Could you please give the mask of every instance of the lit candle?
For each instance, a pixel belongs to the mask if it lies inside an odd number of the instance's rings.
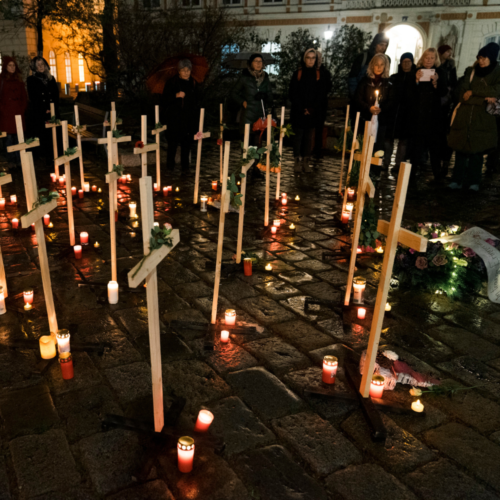
[[[122,183],[126,183],[127,181],[127,175],[122,175],[120,178],[120,182]]]
[[[72,379],[74,377],[74,373],[72,357],[70,352],[62,352],[59,356],[59,360],[61,368],[62,376],[63,379],[66,380]]]
[[[280,219],[276,219],[273,221],[273,225],[277,227],[280,227]]]
[[[327,384],[334,384],[337,371],[338,367],[338,358],[334,356],[326,355],[323,360],[323,364],[322,381]]]
[[[208,196],[204,195],[203,194],[200,198],[200,211],[203,212],[207,212],[207,206]]]
[[[212,189],[215,191],[217,191],[218,187],[218,181],[212,181]]]
[[[269,263],[265,266],[265,270],[270,272],[273,269],[271,263]]]
[[[49,228],[53,228],[54,226],[52,222],[51,221],[48,225]]]
[[[287,198],[287,193],[283,192],[282,194],[281,192],[281,197],[283,198]]]
[[[221,333],[221,340],[220,338],[221,343],[228,343],[229,339],[229,331],[225,330],[222,330]]]
[[[34,291],[32,288],[28,288],[23,291],[24,304],[33,304],[34,295]]]
[[[354,205],[353,203],[347,203],[346,205],[346,209],[349,214],[349,219],[353,218],[352,217],[352,216]]]
[[[178,192],[179,192],[180,188],[178,187],[176,187],[175,191]]]
[[[234,327],[236,320],[236,311],[233,309],[227,309],[225,312],[225,324],[228,325],[233,325]]]
[[[130,218],[136,218],[137,216],[136,209],[137,205],[135,202],[131,202],[130,204],[129,202],[129,214]]]
[[[243,261],[244,267],[244,275],[247,276],[252,276],[252,259],[250,258],[244,258],[244,263]]]
[[[271,225],[271,233],[275,235],[277,232],[277,227],[273,225],[272,227]]]
[[[424,406],[420,401],[420,400],[415,401],[417,402],[412,402],[411,407],[412,410],[418,413],[420,413],[424,411]]]
[[[170,192],[172,191],[172,186],[167,186],[167,191]]]
[[[0,286],[0,315],[2,315],[6,313],[7,311],[5,305],[5,297],[3,289],[4,288]]]
[[[43,218],[44,224],[44,225],[48,226],[50,222],[50,214],[45,214]]]
[[[82,257],[82,246],[80,245],[75,245],[74,248],[75,259],[81,259]]]
[[[375,105],[377,108],[379,105],[378,98],[379,100],[379,91],[377,90],[375,92],[376,96],[376,100]]]
[[[168,196],[168,187],[165,186],[163,189],[163,196],[166,197]]]
[[[55,183],[57,179],[57,177],[55,173],[52,173],[50,174],[51,182]]]
[[[360,319],[365,319],[366,315],[366,309],[364,308],[358,308],[357,313],[357,318]]]
[[[347,224],[349,222],[350,212],[347,211],[347,210],[342,212],[341,221],[342,223]]]
[[[28,303],[24,305],[24,310],[27,311],[31,311],[32,309],[32,305],[29,303]]]
[[[110,281],[107,288],[108,290],[108,302],[111,304],[116,304],[118,303],[119,291],[119,286],[117,282],[115,281]]]
[[[131,182],[132,178],[131,179],[131,174],[127,174],[126,178],[127,176],[127,182]]]
[[[5,198],[1,197],[3,198],[0,198],[0,208],[1,210],[5,209],[5,206],[6,202]]]
[[[354,201],[355,189],[353,188],[348,188],[347,190],[348,200],[352,201],[353,199]]]
[[[180,472],[187,473],[191,472],[193,468],[193,462],[194,456],[195,446],[193,438],[186,436],[179,438],[178,443],[178,467]]]
[[[214,416],[210,411],[206,410],[200,410],[194,430],[196,432],[206,432],[214,419]]]
[[[90,183],[88,182],[84,182],[83,184],[83,188],[85,192],[90,192]]]
[[[91,189],[92,189],[92,192],[97,192],[97,186],[95,185],[93,185]]]
[[[70,352],[70,334],[69,330],[65,329],[64,329],[57,331],[56,336],[58,347],[60,353],[66,352]]]
[[[358,246],[356,250],[356,254],[357,252],[358,254],[362,253],[362,248]]]
[[[14,194],[10,196],[10,200],[12,204],[16,204],[17,202],[17,195]]]
[[[287,205],[287,198],[282,198],[281,202],[282,204],[283,205]]]
[[[62,176],[60,176],[58,180],[59,180],[59,184],[62,184],[60,185],[64,184],[64,177]]]
[[[157,183],[154,183],[153,186],[153,190],[156,191],[158,190],[158,186]]]
[[[98,188],[98,193],[102,193],[102,189],[100,188]]]
[[[289,227],[290,230],[295,230],[295,226],[292,222]]]
[[[32,222],[31,227],[32,232],[35,232],[35,223],[33,223]]]
[[[391,305],[387,302],[385,306],[385,311],[387,312],[391,311],[392,308]]]
[[[364,293],[366,285],[366,279],[361,277],[355,277],[353,280],[353,303],[358,304],[363,304],[364,302]]]
[[[80,239],[81,245],[88,245],[89,240],[89,236],[87,232],[81,232],[80,235]]]
[[[300,199],[299,195],[296,195],[295,200],[296,201],[300,201]]]
[[[375,398],[382,398],[383,393],[384,389],[384,382],[385,380],[383,376],[379,375],[373,375],[369,393],[370,397]]]
[[[153,223],[154,227],[159,227],[159,222],[155,222]]]
[[[376,252],[380,254],[384,253],[384,250],[382,246],[380,246],[376,248]]]
[[[100,245],[98,241],[95,241],[94,246],[95,249],[100,248]]]
[[[79,199],[83,199],[84,197],[84,191],[81,189],[78,190],[78,195]]]
[[[40,351],[42,359],[51,359],[55,357],[57,353],[56,350],[54,338],[51,336],[42,336],[39,340]]]

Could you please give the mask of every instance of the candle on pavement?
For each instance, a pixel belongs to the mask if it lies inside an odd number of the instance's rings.
[[[64,329],[57,331],[56,335],[58,347],[60,353],[66,352],[70,352],[70,334],[69,330],[65,329]]]
[[[221,343],[228,343],[229,339],[229,331],[225,330],[222,330],[221,333]]]
[[[19,221],[17,218],[13,218],[11,221],[12,227],[14,229],[18,229]]]
[[[6,209],[5,208],[6,201],[5,198],[1,197],[3,198],[0,198],[0,210]]]
[[[89,241],[89,236],[87,232],[81,232],[80,235],[80,239],[81,245],[87,245]]]
[[[417,401],[412,403],[411,406],[412,410],[418,413],[419,413],[423,412],[424,408],[424,405],[419,401],[421,400],[417,400]]]
[[[328,356],[324,356],[323,363],[322,382],[329,384],[334,384],[337,371],[338,367],[338,358],[334,356],[326,355]]]
[[[225,324],[228,325],[235,325],[236,319],[236,311],[233,309],[227,309],[225,312]]]
[[[34,295],[34,291],[33,288],[28,288],[23,291],[24,304],[33,304]]]
[[[39,340],[40,351],[42,359],[51,359],[55,357],[57,353],[56,350],[54,338],[51,336],[41,336]]]
[[[82,246],[80,245],[75,245],[74,247],[75,259],[81,259],[82,257]]]
[[[3,288],[4,287],[0,286],[0,315],[2,315],[6,313],[7,311],[5,305],[5,297],[4,293]]]
[[[372,398],[382,398],[383,393],[384,389],[384,382],[385,380],[383,376],[379,375],[373,375],[371,384],[369,394]]]
[[[214,419],[214,416],[210,411],[206,410],[200,410],[194,430],[196,432],[206,432]]]
[[[62,352],[59,356],[59,360],[61,368],[62,376],[63,379],[66,380],[72,379],[74,376],[74,371],[72,357],[70,352]]]
[[[191,472],[193,468],[193,463],[195,448],[194,439],[188,436],[184,436],[179,438],[178,443],[178,468],[180,472],[187,473]]]
[[[366,315],[366,309],[364,308],[358,308],[357,313],[358,320],[359,319],[365,319]]]
[[[45,214],[43,218],[44,224],[44,225],[48,226],[50,222],[50,214]]]
[[[88,182],[84,182],[83,184],[83,188],[85,192],[90,192],[90,183]]]
[[[117,282],[115,281],[110,281],[108,284],[108,300],[110,304],[116,304],[118,303],[119,291],[119,287]]]
[[[244,275],[247,276],[252,276],[252,259],[250,258],[244,258],[244,263],[243,261],[244,267]]]

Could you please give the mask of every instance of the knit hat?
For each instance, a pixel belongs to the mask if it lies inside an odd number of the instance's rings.
[[[448,45],[443,45],[438,48],[438,52],[441,56],[442,55],[447,52],[447,51],[452,50],[452,47]]]
[[[485,57],[489,58],[490,62],[493,63],[497,61],[500,50],[500,46],[497,43],[491,42],[485,46],[480,49],[477,55],[477,57]]]
[[[414,62],[414,57],[412,53],[408,52],[404,53],[403,53],[400,58],[400,63],[402,63],[404,59],[410,59],[413,64]]]
[[[257,53],[253,53],[249,58],[247,62],[248,62],[248,66],[250,67],[253,61],[257,58],[261,58],[263,63],[264,63],[264,59],[262,55],[263,54]]]

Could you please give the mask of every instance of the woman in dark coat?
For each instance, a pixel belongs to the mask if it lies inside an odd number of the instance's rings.
[[[2,72],[0,76],[0,132],[7,132],[7,146],[18,144],[16,122],[15,118],[18,114],[22,117],[23,131],[25,127],[25,113],[28,101],[25,86],[18,66],[15,60],[5,55],[2,59]],[[8,154],[8,159],[18,167],[20,163],[20,156],[18,152]]]
[[[448,186],[452,189],[458,189],[464,186],[474,191],[479,191],[484,152],[495,147],[497,143],[497,132],[495,116],[489,114],[486,110],[487,102],[495,103],[500,97],[500,68],[497,62],[500,46],[495,43],[489,43],[479,51],[476,62],[473,67],[468,68],[458,90],[458,94],[460,105],[456,111],[448,139],[448,145],[456,151],[455,166],[453,172],[452,183]]]
[[[411,104],[412,108],[410,116],[411,126],[410,156],[412,165],[412,176],[416,173],[423,161],[423,152],[429,151],[432,169],[436,180],[441,180],[446,173],[441,167],[442,131],[446,124],[442,122],[441,99],[448,93],[446,74],[441,71],[437,49],[429,48],[423,54],[417,64],[417,70],[412,88]],[[427,75],[433,73],[428,82]]]
[[[294,170],[297,174],[302,171],[308,173],[312,172],[309,162],[311,154],[313,131],[323,118],[323,109],[325,96],[328,92],[329,80],[321,74],[319,58],[316,49],[308,49],[304,54],[301,66],[293,75],[290,83],[289,96],[291,103],[291,122],[294,133],[294,155],[295,161]]]
[[[364,121],[371,121],[373,116],[378,116],[378,126],[375,147],[375,151],[385,149],[385,141],[387,128],[390,122],[391,116],[391,110],[393,106],[393,97],[392,84],[389,79],[390,61],[388,57],[384,54],[376,54],[369,63],[366,75],[360,82],[357,88],[355,96],[355,102],[356,108],[361,114],[358,130],[364,130]],[[389,164],[392,151],[388,151],[384,153],[384,160]]]
[[[393,107],[391,124],[386,137],[386,146],[385,150],[390,152],[391,157],[394,149],[394,140],[398,138],[398,145],[396,154],[395,165],[392,170],[393,173],[399,172],[400,163],[408,159],[407,150],[407,145],[410,135],[410,128],[411,120],[410,116],[412,95],[415,82],[416,67],[414,63],[414,57],[410,52],[402,54],[398,68],[398,73],[391,76],[390,80],[393,86],[393,99],[394,103]],[[384,162],[389,166],[390,158],[384,158]]]
[[[190,150],[193,144],[199,121],[200,107],[199,93],[197,84],[191,75],[192,65],[191,60],[185,59],[178,63],[179,73],[166,83],[163,91],[161,108],[162,120],[167,126],[166,134],[168,143],[167,158],[167,169],[173,171],[175,167],[175,158],[178,145],[181,149],[181,163],[182,173],[189,173],[189,158]]]
[[[42,153],[48,163],[53,161],[53,151],[51,130],[45,128],[45,123],[51,119],[50,108],[50,104],[54,102],[55,108],[55,116],[59,119],[59,90],[54,78],[51,74],[47,62],[41,57],[35,57],[30,64],[30,68],[33,74],[27,78],[27,87],[30,104],[29,121],[30,131],[29,135],[33,137],[39,137],[41,144],[40,153]]]

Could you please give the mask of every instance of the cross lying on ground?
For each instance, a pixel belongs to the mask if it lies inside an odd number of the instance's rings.
[[[141,154],[141,177],[147,177],[148,152],[153,151],[159,151],[159,144],[155,142],[156,143],[147,144],[147,115],[141,115],[141,141],[144,145],[141,147],[134,147],[133,154]]]
[[[198,141],[196,166],[195,177],[194,198],[193,203],[196,204],[198,203],[199,180],[200,176],[201,158],[202,144],[203,139],[210,137],[210,132],[203,132],[204,120],[204,116],[205,110],[203,107],[200,112],[199,130],[197,134],[195,134],[194,139]]]
[[[56,128],[62,124],[55,122],[57,123],[46,123],[44,128],[51,128],[52,130],[53,153],[54,157],[54,163],[58,156],[58,152],[57,135]],[[55,104],[50,102],[50,113],[51,119],[56,117],[55,110]],[[55,169],[56,179],[60,178],[59,177],[59,167],[55,163]]]
[[[156,128],[160,121],[160,116],[159,105],[155,105],[155,128],[151,131],[151,135],[155,136],[155,141],[158,146],[156,150],[156,179],[157,191],[161,191],[161,173],[160,150],[160,133],[167,129],[167,125],[162,125],[160,128]]]

